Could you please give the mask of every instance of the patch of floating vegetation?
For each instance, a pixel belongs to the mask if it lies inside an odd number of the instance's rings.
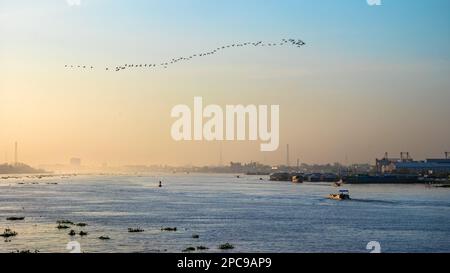
[[[198,234],[194,234],[193,233],[192,238],[197,239],[199,238],[199,235]]]
[[[85,223],[77,223],[76,226],[83,227],[87,226],[87,224]]]
[[[182,251],[185,252],[189,252],[194,251],[197,249],[194,247],[187,247],[187,248]]]
[[[2,234],[0,234],[0,236],[5,238],[14,237],[18,235],[18,233],[8,228],[7,229],[6,228]]]
[[[229,243],[227,243],[223,244],[219,245],[219,246],[218,248],[222,250],[234,249],[234,246],[233,245]]]
[[[144,229],[138,228],[128,228],[128,232],[133,233],[145,232],[144,231]]]
[[[25,219],[25,217],[9,217],[5,220],[12,221],[20,221]]]
[[[66,225],[58,224],[59,225],[55,228],[60,229],[69,229],[70,227]]]
[[[80,231],[79,234],[81,236],[87,236],[88,234],[88,232],[82,231]]]
[[[104,240],[110,240],[110,237],[108,236],[101,236],[97,239]]]
[[[208,247],[204,246],[197,246],[197,248],[196,246],[197,250],[205,250],[210,249]]]
[[[41,251],[37,250],[16,250],[11,252],[12,253],[23,254],[38,253]]]
[[[73,230],[71,230],[68,234],[68,235],[73,236],[77,235],[75,234],[77,233]]]
[[[163,227],[165,228],[161,228],[161,231],[177,231],[177,227]]]

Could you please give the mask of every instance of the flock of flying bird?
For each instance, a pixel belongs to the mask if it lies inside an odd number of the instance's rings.
[[[204,57],[216,54],[220,51],[227,49],[251,46],[256,47],[266,47],[282,46],[287,45],[297,47],[299,48],[305,45],[304,41],[297,39],[282,39],[281,42],[273,43],[264,43],[263,41],[238,43],[227,45],[222,46],[217,48],[210,51],[206,51],[198,54],[195,54],[185,57],[172,58],[170,61],[166,61],[159,64],[152,63],[150,64],[125,64],[117,66],[113,68],[105,67],[105,71],[114,71],[118,72],[126,69],[137,68],[167,68],[171,65],[181,62],[188,61],[198,57]],[[93,70],[95,66],[91,65],[70,65],[66,64],[64,68],[70,69]]]

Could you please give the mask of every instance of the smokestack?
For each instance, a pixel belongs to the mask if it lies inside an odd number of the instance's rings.
[[[15,144],[15,159],[14,164],[17,165],[18,163],[18,145],[16,141]]]
[[[286,161],[286,166],[290,166],[289,150],[289,144],[287,144],[287,148]]]

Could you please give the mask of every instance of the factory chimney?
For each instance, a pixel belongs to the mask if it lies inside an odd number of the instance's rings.
[[[15,154],[14,163],[17,167],[18,163],[18,144],[16,140],[15,145]]]
[[[290,164],[289,151],[289,144],[287,144],[287,148],[286,161],[286,166],[288,166],[289,168]]]

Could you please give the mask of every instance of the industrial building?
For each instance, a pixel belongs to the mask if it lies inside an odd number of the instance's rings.
[[[394,173],[411,174],[434,175],[450,175],[450,160],[448,151],[445,153],[445,157],[440,159],[435,158],[418,161],[414,160],[410,157],[409,153],[400,153],[400,158],[389,158],[387,152],[383,159],[376,159],[376,169],[378,173]]]

